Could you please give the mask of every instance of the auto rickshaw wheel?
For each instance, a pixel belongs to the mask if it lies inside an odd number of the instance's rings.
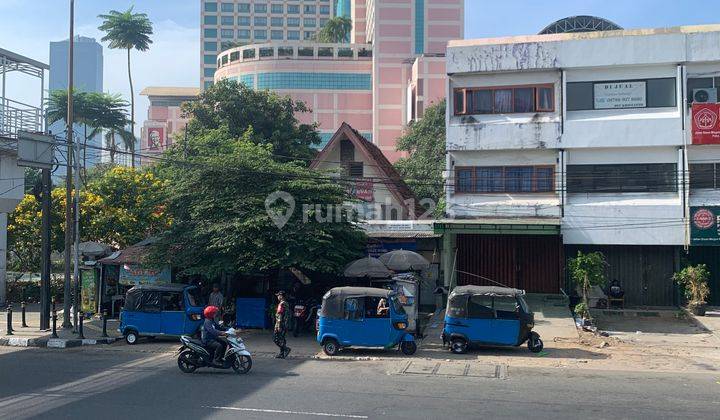
[[[237,354],[235,356],[235,360],[233,360],[232,367],[235,372],[239,374],[245,374],[251,370],[252,364],[252,360],[250,356]]]
[[[136,344],[138,339],[138,335],[136,331],[131,330],[126,332],[125,336],[125,340],[127,344],[132,345]]]
[[[326,339],[323,343],[323,350],[326,355],[331,356],[336,356],[339,351],[339,346],[338,342],[334,339],[330,338],[331,339]]]
[[[544,346],[539,334],[532,332],[528,340],[527,345],[529,350],[534,353],[538,353],[542,351]]]
[[[411,341],[402,341],[400,345],[400,349],[402,353],[409,356],[414,354],[417,350],[417,346],[415,342]]]
[[[468,344],[466,340],[462,338],[453,338],[451,341],[450,345],[450,349],[453,353],[458,354],[462,354],[466,353],[468,348]]]
[[[184,350],[178,357],[177,363],[180,370],[185,373],[193,373],[197,369],[197,365],[193,361],[192,351],[188,350]]]

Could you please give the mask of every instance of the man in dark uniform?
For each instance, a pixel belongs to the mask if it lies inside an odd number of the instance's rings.
[[[280,348],[280,353],[275,357],[285,359],[292,349],[286,346],[286,333],[289,327],[290,319],[291,315],[290,310],[290,306],[286,300],[285,291],[279,291],[276,295],[278,299],[278,303],[275,316],[275,320],[273,340],[276,345]]]

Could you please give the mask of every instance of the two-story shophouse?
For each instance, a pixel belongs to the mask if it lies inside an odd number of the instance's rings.
[[[617,30],[450,41],[447,52],[448,90],[447,131],[447,219],[438,222],[435,230],[444,234],[444,260],[446,285],[500,283],[534,292],[557,293],[566,288],[565,261],[581,252],[600,250],[608,260],[608,278],[618,280],[626,290],[626,304],[647,306],[670,305],[679,301],[671,277],[683,262],[691,242],[691,212],[707,209],[697,218],[709,233],[718,234],[712,206],[720,204],[720,129],[698,140],[693,114],[702,111],[706,125],[718,123],[716,86],[720,83],[720,25],[641,30]],[[719,253],[720,247],[706,252],[712,257]]]

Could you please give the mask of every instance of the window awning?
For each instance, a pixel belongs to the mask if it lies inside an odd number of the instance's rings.
[[[485,219],[444,219],[435,221],[433,229],[436,234],[451,233],[484,234],[533,235],[560,235],[560,218],[487,218]]]

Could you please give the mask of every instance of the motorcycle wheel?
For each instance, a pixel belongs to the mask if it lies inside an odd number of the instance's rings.
[[[538,353],[542,351],[544,346],[542,341],[540,338],[539,334],[532,332],[530,337],[528,340],[527,345],[529,350],[534,353]]]
[[[252,360],[250,356],[236,354],[233,362],[232,367],[235,372],[239,374],[245,374],[249,372],[252,366]]]
[[[193,373],[197,369],[197,365],[194,363],[194,359],[192,351],[188,350],[184,350],[186,351],[181,352],[178,358],[177,363],[180,370],[185,373]]]
[[[409,356],[409,355],[413,355],[416,351],[417,350],[417,346],[415,342],[407,341],[402,341],[400,345],[400,349],[402,353]]]

